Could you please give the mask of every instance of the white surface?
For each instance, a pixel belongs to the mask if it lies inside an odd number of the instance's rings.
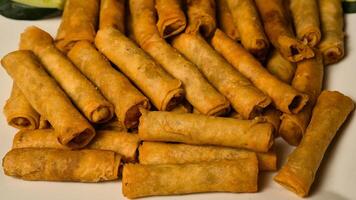
[[[307,199],[322,200],[337,200],[356,199],[356,159],[353,158],[356,152],[356,120],[353,115],[344,126],[330,147],[324,159],[315,182],[311,190],[311,196]],[[92,184],[76,183],[42,182],[37,182],[25,181],[4,175],[2,170],[0,170],[0,200],[17,200],[21,199],[32,200],[77,200],[81,199],[90,200],[102,199],[109,200],[125,199],[121,193],[121,182],[117,181],[113,182]],[[347,39],[347,57],[341,62],[326,68],[324,88],[330,90],[338,90],[356,100],[356,22],[356,14],[346,16],[347,28],[346,27]],[[213,193],[151,198],[150,199],[217,199],[231,199],[248,200],[255,199],[259,200],[272,199],[301,199],[294,194],[286,190],[271,180],[275,173],[262,173],[259,182],[259,192],[252,194],[243,194]],[[55,19],[38,21],[18,21],[6,19],[0,16],[0,58],[6,54],[17,49],[20,33],[28,26],[35,25],[47,31],[53,35],[55,34],[59,23],[59,19]],[[15,134],[16,130],[7,125],[6,121],[2,113],[0,116],[0,158],[4,157],[5,153],[10,149],[13,135]],[[10,78],[2,67],[0,70],[0,102],[1,110],[10,93],[12,82]],[[285,161],[285,157],[292,150],[281,139],[277,139],[277,148],[281,157],[279,165]]]

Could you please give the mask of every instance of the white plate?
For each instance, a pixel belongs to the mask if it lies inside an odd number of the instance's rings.
[[[356,159],[353,157],[356,152],[356,120],[349,119],[333,142],[325,156],[317,177],[311,190],[310,199],[329,200],[337,200],[356,199]],[[37,182],[25,181],[4,175],[2,170],[0,170],[0,200],[7,200],[23,199],[32,200],[77,200],[81,199],[90,200],[95,200],[99,199],[112,200],[124,199],[121,190],[121,182],[117,181],[113,182],[92,184],[78,183],[42,182]],[[347,38],[346,42],[347,50],[347,57],[339,63],[326,68],[324,88],[330,90],[338,90],[356,100],[356,14],[346,16],[347,27],[346,28]],[[259,192],[251,194],[211,193],[178,196],[162,197],[152,197],[152,199],[238,199],[240,200],[255,199],[265,200],[270,199],[301,199],[294,194],[286,190],[271,180],[275,173],[261,173],[259,183]],[[0,16],[0,58],[6,54],[17,49],[20,33],[28,26],[35,25],[54,35],[59,24],[59,19],[55,19],[36,21],[22,21],[10,20]],[[0,116],[0,157],[4,157],[5,153],[10,149],[13,137],[16,131],[15,129],[8,126],[2,113]],[[2,67],[0,70],[0,102],[1,110],[10,93],[12,83],[11,79]],[[281,139],[277,139],[277,146],[279,153],[279,165],[285,161],[286,156],[292,150]]]

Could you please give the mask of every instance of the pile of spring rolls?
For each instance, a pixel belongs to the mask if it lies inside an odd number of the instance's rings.
[[[132,198],[160,195],[172,195],[207,192],[258,192],[258,171],[278,171],[273,180],[302,197],[307,196],[327,148],[341,126],[354,108],[354,101],[337,91],[323,91],[324,66],[338,62],[344,55],[343,13],[340,0],[262,0],[86,0],[67,0],[60,25],[55,39],[44,30],[33,26],[26,28],[20,36],[19,49],[4,56],[0,61],[3,67],[13,80],[12,92],[3,110],[9,125],[19,129],[14,137],[12,148],[3,159],[2,165],[5,174],[26,180],[39,181],[63,181],[96,182],[122,179],[122,190],[125,197]],[[277,169],[278,155],[273,145],[277,136],[296,147],[281,168]]]

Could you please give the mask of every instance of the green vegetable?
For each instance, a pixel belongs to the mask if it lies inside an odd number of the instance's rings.
[[[345,13],[356,13],[356,0],[343,0],[343,9]]]
[[[41,8],[55,8],[61,10],[63,9],[65,0],[13,0],[11,1],[23,4],[30,6]]]

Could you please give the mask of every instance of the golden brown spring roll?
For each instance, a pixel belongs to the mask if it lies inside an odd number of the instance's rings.
[[[252,83],[236,70],[228,63],[199,35],[188,34],[184,33],[176,37],[173,41],[173,46],[181,52],[186,57],[193,62],[217,90],[227,97],[227,98],[231,103],[233,108],[239,112],[245,119],[249,119],[255,116],[264,108],[268,106],[271,102],[270,98],[257,89]]]
[[[258,188],[257,180],[258,178],[258,162],[255,155],[251,155],[250,157],[232,161],[206,162],[191,164],[173,164],[151,165],[129,164],[125,165],[123,170],[122,185],[122,189],[124,196],[131,198],[135,198],[147,196],[162,195],[171,195],[195,193],[208,192],[256,192]]]
[[[321,38],[319,15],[318,0],[290,0],[290,9],[293,19],[296,35],[299,40],[306,42],[309,46],[313,47],[317,45]]]
[[[289,84],[292,80],[293,79],[296,68],[295,63],[293,63],[284,58],[277,50],[274,50],[271,54],[267,62],[266,67],[269,72],[276,77],[282,81]]]
[[[158,30],[155,24],[156,18],[155,20],[154,0],[137,0],[133,1],[130,1],[130,8],[132,16],[134,33],[136,39],[140,46],[149,54],[168,72],[174,77],[182,81],[186,94],[186,99],[197,109],[202,113],[208,115],[216,115],[226,113],[229,109],[229,103],[226,98],[215,89],[205,78],[195,65],[184,58],[177,50],[172,47],[163,39],[159,35]]]
[[[200,32],[203,36],[208,37],[215,31],[216,27],[215,1],[216,0],[186,0],[187,7],[188,23],[187,27],[185,32],[188,33],[195,34]]]
[[[91,122],[98,123],[103,123],[110,120],[113,117],[114,111],[113,105],[105,99],[99,91],[95,87],[71,62],[68,58],[64,55],[54,46],[52,37],[46,32],[34,26],[29,27],[21,34],[20,49],[27,50],[31,50],[40,60],[47,71],[58,83],[68,95],[77,107]]]
[[[237,43],[229,38],[221,30],[217,30],[214,35],[211,41],[212,45],[218,52],[224,56],[227,61],[245,76],[252,81],[254,85],[266,94],[271,98],[276,108],[283,112],[288,113],[298,113],[306,104],[308,100],[308,96],[298,91],[289,85],[281,81],[272,75],[250,54],[241,46]]]
[[[236,160],[249,157],[255,153],[247,150],[213,146],[201,146],[182,144],[178,144],[155,142],[144,142],[139,148],[139,163],[147,165],[148,164],[184,164],[189,163],[212,162],[218,162],[222,160]],[[259,163],[259,170],[268,171],[276,170],[276,166],[277,160],[276,153],[273,149],[266,153],[256,153]]]
[[[154,106],[160,110],[170,110],[182,100],[184,91],[182,88],[182,82],[172,77],[155,62],[146,53],[119,31],[112,28],[106,28],[108,29],[99,30],[95,39],[95,43],[98,49],[122,71],[126,76],[132,80],[151,101],[154,105]]]
[[[282,120],[281,125],[279,131],[279,135],[281,135],[285,141],[292,145],[297,146],[300,142],[310,121],[310,118],[312,113],[312,109],[320,93],[322,88],[324,69],[323,65],[322,56],[319,52],[316,52],[316,57],[314,58],[302,61],[297,64],[297,69],[294,78],[292,82],[292,86],[298,90],[305,93],[309,95],[309,102],[302,111],[297,114],[282,114]]]
[[[292,62],[297,62],[305,59],[314,57],[314,53],[312,49],[306,44],[296,38],[295,37],[292,29],[290,24],[289,13],[287,13],[287,9],[284,0],[269,0],[267,4],[265,0],[255,0],[256,4],[261,16],[267,36],[275,48],[288,60]]]
[[[48,75],[34,55],[30,51],[20,50],[8,54],[2,58],[1,63],[8,73],[13,79],[21,91],[36,111],[49,121],[55,130],[60,143],[71,148],[80,148],[88,144],[95,135],[95,131],[89,123],[75,108],[62,90],[52,78]]]
[[[198,114],[165,112],[155,111],[151,112],[142,110],[142,114],[138,130],[140,139],[147,141],[180,142],[190,144],[215,145],[248,149],[260,152],[267,152],[273,143],[273,133],[274,129],[272,125],[259,118],[252,120],[241,120],[229,118],[213,117]]]
[[[251,53],[255,56],[260,60],[264,60],[267,54],[269,47],[269,42],[266,36],[256,8],[253,0],[227,0],[228,6],[233,18],[233,21],[240,35],[242,45]]]
[[[325,65],[336,63],[344,57],[344,37],[345,35],[343,30],[344,28],[344,22],[342,6],[340,0],[319,0],[320,18],[322,37],[321,41],[318,47],[321,51],[323,55]]]
[[[99,29],[103,29],[109,27],[111,27],[117,29],[122,32],[125,33],[125,0],[100,0],[100,4],[99,25]],[[93,39],[92,42],[94,41]]]
[[[18,129],[27,129],[31,130],[35,129],[39,127],[40,120],[40,116],[37,111],[33,108],[21,91],[16,85],[17,84],[13,83],[11,94],[8,100],[7,100],[3,109],[4,114],[8,124]]]
[[[135,160],[136,155],[136,151],[138,147],[139,143],[139,139],[137,134],[131,134],[126,132],[107,130],[99,130],[94,138],[85,148],[92,149],[103,150],[107,150],[115,152],[123,156],[124,161],[131,161]],[[56,137],[54,129],[38,129],[36,130],[22,130],[18,132],[15,136],[13,140],[13,144],[12,148],[46,148],[65,149],[69,149],[68,147],[59,143]]]
[[[59,27],[57,32],[56,41],[56,45],[58,49],[65,53],[70,50],[76,41],[86,40],[90,42],[94,41],[96,31],[99,12],[99,0],[85,0],[87,1],[79,0],[66,0],[60,26]]]
[[[186,26],[186,18],[184,13],[182,9],[182,4],[181,0],[155,0],[155,7],[157,11],[158,18],[157,25],[158,30],[162,38],[167,38],[178,34],[184,30]]]
[[[274,180],[280,184],[298,195],[303,197],[307,196],[325,152],[340,127],[344,122],[349,114],[354,108],[354,102],[348,97],[336,91],[323,91],[319,97],[313,112],[312,119],[300,144],[288,158],[287,162],[278,173],[275,177]]]
[[[69,150],[53,149],[22,148],[20,149],[13,149],[4,156],[2,166],[3,164],[4,173],[9,176],[12,176],[31,181],[66,181],[89,182],[98,182],[118,179],[118,174],[120,163],[120,156],[114,152],[109,151],[91,150],[81,150],[73,151]]]
[[[95,48],[92,44],[86,41],[81,41],[76,43],[72,49],[68,52],[68,56],[81,72],[99,88],[102,93],[114,106],[116,115],[119,121],[123,122],[125,127],[130,128],[137,127],[140,114],[139,107],[149,109],[150,105],[148,100],[138,89],[137,90],[125,76],[113,68],[107,59],[99,52]]]
[[[218,27],[224,32],[232,39],[236,41],[236,40],[240,40],[240,36],[236,26],[235,25],[233,21],[233,17],[229,9],[228,5],[227,0],[216,0],[217,11],[217,15]]]

